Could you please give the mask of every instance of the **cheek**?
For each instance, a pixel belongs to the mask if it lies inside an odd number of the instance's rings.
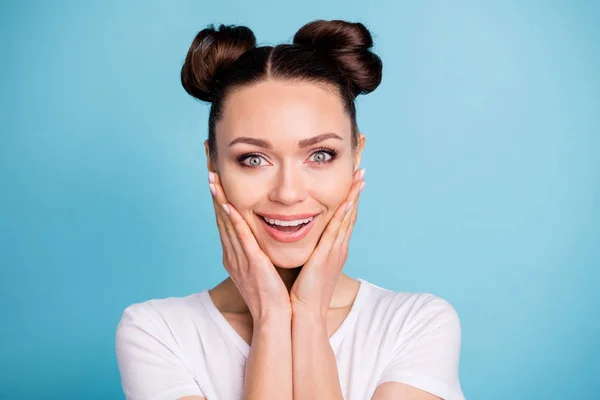
[[[312,190],[313,196],[316,200],[327,208],[329,213],[333,214],[337,209],[346,199],[352,184],[352,174],[337,174],[330,179],[320,181]]]
[[[229,203],[233,205],[240,214],[244,215],[257,203],[264,197],[263,188],[258,184],[242,174],[231,172],[227,172],[223,171],[221,177],[221,183],[226,196]]]

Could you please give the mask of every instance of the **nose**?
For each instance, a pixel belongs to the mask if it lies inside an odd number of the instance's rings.
[[[303,180],[302,173],[298,167],[289,162],[281,166],[274,178],[273,186],[269,194],[269,198],[271,201],[280,203],[284,205],[293,205],[301,202],[305,200],[307,196]]]

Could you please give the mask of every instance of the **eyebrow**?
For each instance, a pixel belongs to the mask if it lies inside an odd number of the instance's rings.
[[[308,147],[329,139],[333,139],[344,140],[339,135],[329,132],[331,133],[324,133],[310,138],[304,139],[299,141],[299,147],[302,148]],[[254,138],[248,137],[238,137],[232,141],[229,145],[230,147],[238,143],[244,143],[268,149],[272,148],[271,142],[261,139]]]

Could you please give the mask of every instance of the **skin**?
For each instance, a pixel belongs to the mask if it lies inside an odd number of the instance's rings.
[[[359,194],[364,188],[364,170],[358,170],[365,142],[364,134],[359,135],[357,147],[352,147],[351,122],[335,89],[323,84],[269,80],[237,89],[228,96],[222,119],[216,125],[217,163],[208,158],[209,182],[223,250],[223,263],[230,277],[209,292],[214,303],[236,330],[251,346],[246,368],[244,399],[267,399],[342,398],[335,357],[328,340],[347,315],[358,289],[358,282],[342,273],[348,254],[348,245],[357,216]],[[308,235],[295,243],[280,243],[268,235],[258,213],[294,214],[318,214]],[[398,383],[380,385],[374,399],[437,399],[424,392]],[[336,156],[322,151],[322,146],[335,151]],[[324,134],[310,143],[302,143]],[[303,385],[292,385],[302,379]],[[254,139],[252,143],[239,138]],[[207,157],[210,150],[206,142]]]
[[[276,266],[283,269],[296,268],[307,261],[334,212],[348,195],[354,172],[358,167],[364,144],[364,135],[357,150],[353,151],[351,144],[351,125],[339,99],[331,90],[326,90],[315,84],[305,83],[290,84],[270,81],[238,90],[229,100],[225,107],[223,118],[217,125],[217,145],[219,157],[216,167],[229,202],[234,205],[247,222],[261,247]],[[297,243],[284,244],[274,241],[261,227],[255,213],[265,212],[286,214],[311,213],[320,213],[318,220],[308,237]],[[260,152],[265,154],[261,168],[253,169],[240,167],[236,157],[247,152]],[[338,156],[330,163],[318,165],[311,156],[320,146],[327,146],[338,151]],[[329,139],[302,149],[298,147],[298,141],[328,132],[336,133],[341,139]],[[273,148],[269,150],[248,144],[228,145],[239,136],[258,138],[270,142]]]
[[[247,223],[259,246],[272,263],[289,292],[301,269],[311,255],[327,225],[337,209],[347,197],[360,162],[366,138],[361,133],[356,148],[352,149],[351,122],[335,89],[324,85],[302,82],[267,81],[238,89],[227,98],[222,119],[217,122],[216,144],[219,157],[215,165],[210,161],[208,143],[205,143],[209,170],[215,173],[228,201]],[[319,213],[309,234],[299,242],[280,243],[270,237],[256,214],[262,212],[285,214]],[[241,313],[249,310],[247,302],[235,293],[237,286],[228,281],[210,291],[216,301],[227,298],[223,305],[227,312]],[[359,282],[343,274],[331,300],[332,308],[337,309],[351,305]],[[248,152],[264,154],[260,168],[241,167],[237,157]],[[325,146],[337,151],[337,157],[329,163],[319,164],[315,160],[315,151]],[[341,139],[331,138],[301,149],[297,142],[324,133],[336,133]],[[250,137],[270,142],[272,149],[266,149],[247,143],[229,144],[239,137]],[[331,158],[324,153],[318,153],[322,157]]]

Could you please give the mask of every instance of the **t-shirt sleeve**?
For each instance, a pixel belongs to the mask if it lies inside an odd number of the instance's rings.
[[[117,327],[115,346],[122,387],[127,400],[173,400],[181,397],[195,395],[205,397],[194,378],[190,370],[183,361],[179,350],[174,339],[161,331],[155,323],[145,315],[144,310],[136,309],[137,304],[126,308]]]
[[[428,392],[445,400],[464,400],[458,376],[458,370],[461,342],[461,330],[459,318],[455,310],[450,303],[443,299],[432,295],[424,295],[422,299],[417,300],[413,306],[403,326],[399,329],[395,338],[397,346],[391,361],[384,370],[379,384],[386,382],[400,382]]]

